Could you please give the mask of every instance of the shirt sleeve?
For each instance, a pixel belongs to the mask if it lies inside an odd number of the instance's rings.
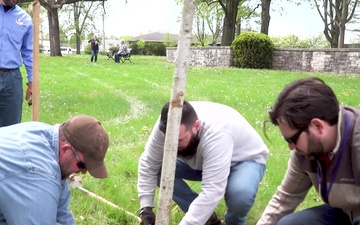
[[[226,132],[215,132],[208,136],[203,138],[202,155],[203,159],[202,172],[201,191],[198,196],[190,205],[188,212],[185,215],[180,224],[181,225],[205,224],[208,219],[224,196],[226,189],[228,176],[229,176],[231,164],[231,159],[234,147],[234,140],[232,136]]]
[[[73,216],[70,212],[69,208],[70,194],[69,185],[67,180],[63,180],[61,185],[62,185],[58,207],[57,212],[57,223],[61,224],[62,225],[71,225],[75,224]]]
[[[21,55],[27,72],[27,76],[28,82],[32,82],[33,80],[33,25],[31,22],[28,29],[28,31],[23,38],[23,42],[21,48]]]
[[[260,219],[256,225],[276,225],[279,220],[283,217],[293,212],[299,204],[303,201],[311,187],[313,186],[310,178],[306,172],[300,169],[302,164],[297,156],[296,157],[295,151],[292,151],[290,159],[288,163],[288,168],[286,172],[285,176],[281,184],[278,188],[276,192],[268,204]]]
[[[165,135],[160,131],[159,126],[159,119],[155,124],[151,134],[145,146],[145,149],[140,158],[138,166],[138,181],[137,186],[138,192],[138,196],[140,200],[140,207],[154,207],[154,196],[157,183],[157,176],[160,171],[161,165],[162,165]]]

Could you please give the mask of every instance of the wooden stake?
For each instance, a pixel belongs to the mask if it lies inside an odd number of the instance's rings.
[[[33,108],[32,115],[32,120],[35,121],[39,121],[39,108],[40,104],[39,89],[39,56],[40,52],[39,43],[39,36],[40,30],[39,32],[40,14],[40,4],[38,0],[34,0],[33,5],[33,22],[34,32],[33,59],[33,72],[32,93],[32,110]]]

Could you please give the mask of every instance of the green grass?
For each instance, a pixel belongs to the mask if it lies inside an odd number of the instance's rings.
[[[116,64],[111,60],[107,60],[105,56],[100,56],[97,63],[90,63],[90,55],[75,55],[60,57],[52,57],[41,55],[40,62],[40,121],[52,124],[61,123],[70,117],[79,114],[88,114],[96,117],[103,123],[109,133],[110,145],[106,160],[107,167],[109,171],[109,178],[102,180],[97,180],[88,175],[81,175],[83,182],[83,187],[97,194],[119,206],[137,215],[139,207],[139,202],[137,198],[137,166],[139,157],[142,152],[147,139],[164,103],[170,99],[175,64],[167,63],[164,57],[132,56],[132,63],[127,62]],[[255,224],[283,177],[287,166],[289,151],[277,128],[272,126],[267,126],[267,133],[270,141],[266,139],[262,131],[262,122],[267,119],[267,109],[273,105],[275,98],[285,85],[296,79],[311,76],[317,76],[325,80],[334,90],[342,104],[350,105],[360,108],[360,92],[356,91],[360,85],[360,76],[277,71],[269,70],[255,70],[228,68],[189,67],[188,72],[185,96],[185,100],[205,100],[223,103],[233,107],[242,113],[247,120],[251,123],[264,139],[270,150],[266,173],[263,179],[254,205],[249,215],[248,224]],[[123,212],[86,195],[77,189],[72,189],[71,210],[75,217],[77,224],[96,225],[124,224],[128,225],[139,224],[136,220]],[[298,209],[306,208],[321,203],[313,189]],[[171,224],[178,224],[184,214],[174,205],[171,214]],[[31,109],[24,102],[23,121],[31,120]],[[223,200],[216,210],[217,214],[223,217],[227,211]],[[199,191],[199,183],[191,183],[195,189]]]

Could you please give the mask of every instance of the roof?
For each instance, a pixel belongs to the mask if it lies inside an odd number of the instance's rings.
[[[133,37],[128,41],[136,41],[143,40],[147,42],[164,42],[164,40],[166,40],[171,39],[168,41],[173,41],[177,42],[179,38],[179,36],[178,34],[162,33],[158,32],[154,32],[152,33],[146,34]]]

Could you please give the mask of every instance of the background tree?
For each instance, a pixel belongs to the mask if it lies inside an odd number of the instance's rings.
[[[222,27],[224,16],[224,12],[220,5],[219,5],[217,1],[213,1],[209,3],[205,1],[201,0],[197,0],[195,3],[195,10],[194,21],[193,25],[194,25],[193,33],[200,43],[202,47],[208,44],[212,45],[216,44],[220,36],[222,31]],[[210,31],[210,36],[208,35]]]
[[[205,18],[207,22],[209,30],[210,30],[211,36],[210,44],[212,45],[216,45],[220,36],[223,31],[223,27],[224,13],[220,5],[218,3],[216,4],[209,5],[211,14],[209,14],[209,16]]]
[[[271,0],[261,0],[261,9],[262,7],[261,14],[261,27],[260,32],[265,34],[268,35],[270,22],[270,10]]]
[[[222,47],[223,46],[230,46],[235,37],[235,30],[237,17],[239,2],[240,4],[241,0],[218,0],[219,4],[220,4],[224,11],[224,13],[223,32],[221,42]]]
[[[201,46],[205,46],[206,43],[207,45],[205,26],[206,21],[205,19],[209,14],[207,4],[203,2],[199,2],[195,4],[195,12],[193,22],[194,31],[193,33],[198,41],[199,41]]]
[[[67,23],[64,27],[65,32],[66,30],[67,35],[71,37],[71,36],[75,35],[76,53],[80,55],[81,41],[87,34],[91,33],[95,34],[99,33],[98,29],[95,27],[94,23],[95,17],[100,15],[103,11],[102,2],[78,2],[71,4],[67,5],[63,8],[66,13],[67,11],[67,16],[66,21],[73,21],[73,23]]]
[[[297,35],[292,35],[294,34],[283,36],[271,37],[272,42],[273,42],[275,47],[282,48],[330,48],[329,42],[325,38],[323,33],[321,33],[317,36],[313,37],[304,39],[300,39]]]
[[[241,31],[243,26],[241,25],[245,22],[249,22],[251,19],[255,19],[255,23],[258,23],[256,19],[260,17],[260,14],[256,12],[256,11],[261,4],[257,3],[254,6],[254,2],[242,0],[239,5],[238,16],[237,15],[238,18],[236,23],[235,34],[236,37],[240,35]],[[247,26],[249,27],[244,28],[248,31],[254,31],[254,29],[255,28]]]
[[[346,28],[346,24],[353,18],[355,10],[358,4],[359,0],[312,0],[324,24],[324,35],[331,45],[332,48],[344,48],[344,40]]]
[[[60,39],[59,18],[59,9],[61,9],[64,5],[68,4],[72,4],[78,2],[104,2],[107,0],[39,0],[41,6],[45,8],[47,11],[49,26],[50,49],[50,55],[53,56],[62,56],[60,49]],[[22,2],[33,2],[33,0],[22,0]]]

